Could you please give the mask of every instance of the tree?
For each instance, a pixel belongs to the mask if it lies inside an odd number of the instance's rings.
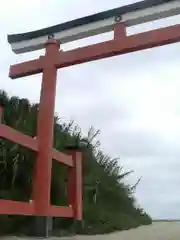
[[[84,190],[83,196],[84,210],[84,219],[81,227],[74,225],[74,231],[81,233],[86,233],[91,234],[98,233],[102,233],[131,228],[144,224],[151,224],[151,219],[142,209],[135,206],[135,201],[133,194],[137,184],[133,186],[126,185],[123,180],[133,171],[124,173],[122,168],[119,164],[119,158],[113,159],[103,153],[100,149],[100,142],[94,140],[100,132],[91,127],[87,137],[83,136],[79,127],[74,125],[74,122],[66,123],[61,123],[58,117],[54,116],[54,139],[53,146],[59,151],[63,151],[67,145],[78,145],[82,140],[87,142],[88,146],[83,156]],[[34,164],[36,153],[3,139],[0,142],[0,198],[27,201],[31,200],[31,189]],[[17,97],[8,97],[4,91],[0,91],[0,104],[4,106],[4,114],[2,122],[20,131],[33,137],[37,136],[36,135],[37,115],[38,111],[38,104],[31,105],[27,99],[20,99]],[[67,168],[60,165],[53,161],[52,171],[51,194],[51,203],[58,205],[67,205],[67,200],[66,186],[67,184]],[[0,231],[4,233],[8,233],[17,231],[21,232],[29,222],[30,217],[21,216],[19,217],[0,216],[0,221],[1,227]],[[56,217],[54,221],[55,231],[64,228],[69,232],[73,221]]]

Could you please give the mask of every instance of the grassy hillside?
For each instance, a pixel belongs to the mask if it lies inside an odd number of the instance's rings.
[[[93,234],[98,233],[104,233],[136,227],[145,224],[151,224],[151,219],[142,209],[135,207],[135,201],[133,194],[135,187],[126,185],[123,180],[130,173],[124,173],[122,168],[119,164],[119,159],[113,159],[106,155],[101,151],[99,142],[94,143],[93,139],[99,134],[91,127],[87,136],[83,136],[79,128],[72,123],[67,124],[60,122],[59,118],[55,115],[54,134],[54,147],[58,150],[62,152],[67,145],[77,145],[83,140],[87,142],[88,146],[84,153],[83,165],[84,177],[84,193],[83,197],[84,209],[84,220],[80,226],[74,225],[72,220],[57,218],[54,219],[54,232],[58,233],[61,231]],[[32,175],[36,153],[10,142],[6,140],[0,140],[0,198],[28,201],[31,199],[31,191]],[[31,105],[27,99],[20,99],[17,97],[8,97],[6,93],[2,91],[0,93],[0,103],[4,108],[3,124],[4,123],[24,133],[34,137],[36,132],[38,104]],[[53,161],[51,195],[51,203],[58,205],[66,205],[66,188],[67,168]],[[21,233],[27,233],[28,226],[32,217],[18,216],[0,216],[0,234]]]

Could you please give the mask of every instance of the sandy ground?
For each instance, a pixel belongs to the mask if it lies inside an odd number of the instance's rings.
[[[78,236],[71,238],[51,238],[51,240],[102,240],[180,240],[180,222],[163,222],[161,223],[154,223],[150,226],[145,226],[134,229],[127,231],[105,235],[89,236]],[[1,238],[1,240],[18,240],[19,238],[14,237],[11,237],[7,238]],[[22,238],[19,240],[30,240],[27,238]]]
[[[150,226],[146,226],[140,227],[139,228],[112,234],[102,236],[86,237],[82,236],[77,238],[76,240],[83,240],[81,239],[88,240],[136,240],[180,240],[180,222],[169,222],[165,223],[155,223]]]

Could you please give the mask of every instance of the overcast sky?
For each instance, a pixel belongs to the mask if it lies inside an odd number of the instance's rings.
[[[179,188],[180,180],[180,97],[180,44],[173,45],[121,56],[60,70],[58,76],[56,103],[56,110],[61,118],[68,122],[72,118],[82,129],[85,134],[91,125],[101,130],[100,141],[105,152],[113,157],[121,156],[120,163],[124,165],[125,170],[134,169],[134,174],[127,180],[133,183],[142,175],[142,180],[138,187],[136,195],[138,201],[153,218],[180,218],[180,192]],[[0,51],[1,55],[0,62],[0,81],[1,89],[5,89],[9,94],[27,98],[32,102],[39,102],[41,76],[38,75],[12,81],[7,77],[10,64],[38,57],[41,51],[18,56],[12,53],[11,49],[7,42],[7,34],[25,32],[60,23],[80,17],[106,10],[122,5],[134,2],[133,0],[109,1],[85,0],[33,0],[29,1],[17,0],[5,0],[0,9]],[[128,30],[128,34],[178,23],[180,16],[165,20],[139,26]],[[112,33],[81,41],[61,47],[67,49],[112,38]]]

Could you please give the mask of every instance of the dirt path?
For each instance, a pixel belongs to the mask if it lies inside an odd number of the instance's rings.
[[[149,226],[141,227],[127,231],[124,231],[120,233],[117,233],[101,236],[87,237],[83,236],[77,237],[76,240],[124,240],[179,240],[180,238],[180,222],[169,222],[165,223],[154,223],[153,225]]]
[[[78,236],[71,238],[51,238],[51,240],[102,240],[180,240],[180,222],[167,222],[162,223],[155,223],[150,226],[141,227],[127,231],[105,235],[89,236]],[[19,238],[13,237],[11,238],[1,238],[1,240],[16,240]],[[27,240],[29,239],[22,238],[19,240]]]

